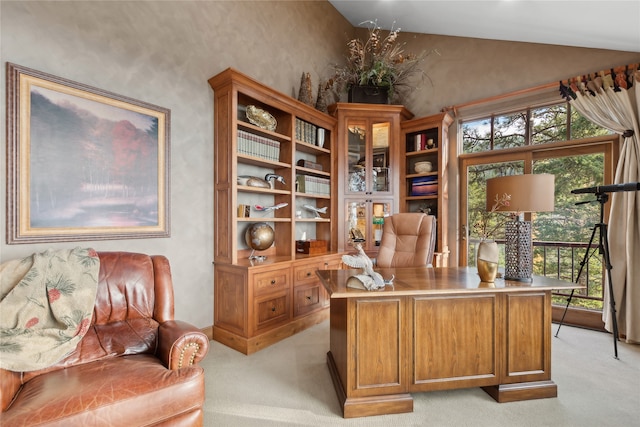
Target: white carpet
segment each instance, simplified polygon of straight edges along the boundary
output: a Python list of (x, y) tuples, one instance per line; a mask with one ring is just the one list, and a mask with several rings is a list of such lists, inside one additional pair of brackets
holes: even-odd
[[(480, 388), (414, 394), (414, 413), (349, 419), (343, 419), (326, 363), (326, 356), (329, 346), (329, 322), (324, 322), (250, 356), (246, 356), (212, 340), (210, 351), (203, 363), (206, 377), (205, 426), (227, 427), (314, 426), (407, 426), (447, 426), (588, 427), (627, 427), (640, 426), (640, 345), (618, 344), (619, 360), (614, 359), (612, 336), (608, 334), (563, 326), (558, 338), (552, 337), (552, 378), (558, 386), (558, 398), (498, 404)], [(554, 334), (558, 325), (553, 325)]]

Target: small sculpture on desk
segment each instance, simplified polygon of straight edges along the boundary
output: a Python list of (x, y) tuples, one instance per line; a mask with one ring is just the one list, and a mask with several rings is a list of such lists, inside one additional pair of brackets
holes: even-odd
[(358, 274), (350, 277), (347, 281), (347, 287), (370, 290), (375, 290), (384, 289), (386, 285), (393, 286), (394, 275), (390, 280), (385, 280), (380, 273), (375, 272), (373, 268), (373, 262), (365, 253), (360, 243), (356, 243), (354, 246), (358, 252), (356, 255), (343, 255), (342, 260), (345, 264), (353, 268), (359, 268), (363, 270), (362, 274)]

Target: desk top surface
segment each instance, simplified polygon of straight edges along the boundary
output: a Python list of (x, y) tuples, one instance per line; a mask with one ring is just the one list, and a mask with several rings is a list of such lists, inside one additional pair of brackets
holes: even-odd
[(418, 267), (416, 268), (386, 268), (376, 269), (386, 280), (394, 276), (393, 287), (388, 286), (380, 290), (369, 291), (346, 287), (346, 282), (349, 277), (360, 273), (360, 270), (318, 270), (317, 274), (332, 298), (358, 297), (365, 296), (436, 294), (491, 292), (527, 292), (533, 290), (572, 289), (583, 289), (584, 286), (569, 282), (547, 277), (534, 275), (532, 283), (526, 283), (515, 281), (510, 281), (499, 278), (493, 283), (481, 282), (474, 267), (460, 267), (438, 268)]

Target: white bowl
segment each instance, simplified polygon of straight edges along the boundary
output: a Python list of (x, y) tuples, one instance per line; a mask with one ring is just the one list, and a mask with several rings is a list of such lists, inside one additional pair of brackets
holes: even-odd
[(416, 173), (424, 173), (431, 172), (433, 169), (432, 163), (427, 161), (419, 161), (421, 162), (416, 162), (414, 166), (414, 169)]

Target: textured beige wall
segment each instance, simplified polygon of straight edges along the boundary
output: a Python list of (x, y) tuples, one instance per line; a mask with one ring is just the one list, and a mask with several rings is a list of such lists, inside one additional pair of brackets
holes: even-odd
[[(213, 101), (207, 79), (228, 67), (233, 67), (286, 94), (296, 95), (303, 70), (311, 72), (315, 82), (330, 73), (330, 65), (341, 60), (346, 52), (345, 43), (354, 30), (326, 1), (174, 1), (155, 1), (15, 2), (2, 0), (0, 5), (2, 80), (4, 86), (7, 61), (171, 109), (171, 207), (172, 235), (167, 239), (104, 241), (82, 243), (100, 250), (128, 250), (167, 255), (171, 262), (176, 292), (176, 315), (201, 327), (211, 326), (213, 317), (212, 309), (213, 209), (211, 192), (213, 172)], [(443, 55), (429, 62), (427, 70), (434, 85), (425, 85), (405, 103), (418, 116), (439, 112), (442, 107), (555, 80), (569, 75), (639, 60), (637, 54), (410, 34), (403, 34), (410, 50), (437, 48)], [(0, 203), (0, 260), (6, 260), (48, 248), (68, 247), (76, 244), (6, 245), (4, 225), (6, 204), (3, 196)], [(6, 154), (4, 144), (0, 144), (2, 162), (0, 191), (6, 192)], [(5, 94), (2, 90), (0, 132), (5, 135)]]
[[(213, 93), (207, 82), (209, 78), (228, 67), (233, 67), (286, 94), (297, 95), (302, 71), (312, 72), (314, 83), (329, 70), (328, 65), (353, 29), (328, 2), (157, 1), (87, 2), (11, 2), (3, 0), (0, 4), (2, 80), (4, 86), (7, 61), (168, 108), (171, 112), (171, 238), (162, 239), (106, 241), (79, 243), (101, 250), (127, 250), (166, 255), (171, 262), (176, 294), (176, 315), (201, 327), (213, 324), (213, 203), (212, 198), (213, 166)], [(5, 245), (5, 200), (2, 196), (0, 211), (0, 257), (3, 261), (49, 248), (74, 247), (76, 243), (25, 245)], [(1, 192), (6, 192), (5, 147), (2, 143)], [(5, 91), (2, 91), (2, 126), (1, 135), (5, 134)]]

